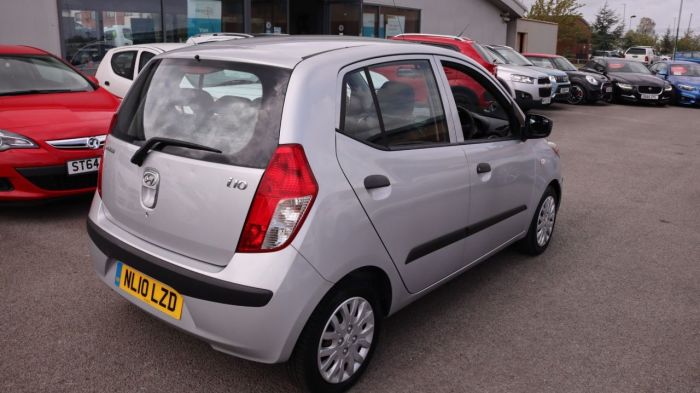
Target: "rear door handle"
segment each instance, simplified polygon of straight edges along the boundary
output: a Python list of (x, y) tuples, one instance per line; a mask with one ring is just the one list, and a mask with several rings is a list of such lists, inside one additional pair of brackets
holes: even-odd
[(364, 186), (367, 190), (379, 188), (386, 187), (390, 186), (391, 184), (389, 180), (386, 176), (382, 175), (369, 175), (364, 180)]
[(491, 168), (490, 164), (486, 163), (479, 163), (477, 166), (477, 173), (480, 174), (491, 172)]

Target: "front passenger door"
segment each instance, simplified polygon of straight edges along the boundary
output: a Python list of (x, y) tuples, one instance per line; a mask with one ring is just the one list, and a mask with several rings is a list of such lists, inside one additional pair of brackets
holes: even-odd
[(450, 104), (454, 105), (462, 147), (467, 159), (470, 183), (470, 205), (465, 246), (466, 259), (471, 263), (484, 258), (525, 232), (534, 208), (532, 202), (535, 174), (535, 156), (530, 144), (520, 139), (520, 122), (511, 102), (498, 88), (490, 76), (470, 65), (451, 59), (442, 59), (441, 63), (446, 75), (444, 82), (450, 86)]

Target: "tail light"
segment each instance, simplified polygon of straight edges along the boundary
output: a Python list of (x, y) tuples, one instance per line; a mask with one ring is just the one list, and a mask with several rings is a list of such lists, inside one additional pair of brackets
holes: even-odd
[(645, 56), (645, 62), (649, 62), (649, 57), (647, 56)]
[[(104, 149), (106, 149), (106, 140), (105, 145), (103, 151), (98, 170), (97, 185), (97, 191), (101, 198), (102, 196), (102, 178), (104, 162)], [(108, 130), (108, 134), (112, 132), (112, 130), (116, 123), (117, 119), (117, 114), (115, 113), (112, 117)]]
[(275, 251), (284, 248), (291, 242), (301, 226), (313, 203), (318, 191), (318, 187), (301, 144), (278, 145), (261, 180), (248, 213), (236, 251), (246, 253)]

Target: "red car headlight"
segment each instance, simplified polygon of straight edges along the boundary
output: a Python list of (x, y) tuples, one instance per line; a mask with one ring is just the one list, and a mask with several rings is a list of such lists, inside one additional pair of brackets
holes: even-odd
[(38, 148), (38, 145), (33, 141), (27, 137), (18, 134), (3, 130), (0, 130), (0, 152), (11, 149), (17, 149)]

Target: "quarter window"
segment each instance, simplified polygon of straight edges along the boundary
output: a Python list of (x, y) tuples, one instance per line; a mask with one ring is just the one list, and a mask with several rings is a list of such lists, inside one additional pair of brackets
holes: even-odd
[(124, 51), (113, 54), (111, 61), (111, 66), (114, 73), (119, 76), (129, 79), (133, 79), (135, 65), (136, 59), (137, 51)]
[(450, 140), (444, 111), (433, 72), (429, 61), (414, 61), (386, 63), (357, 70), (346, 75), (344, 85), (342, 132), (350, 137), (381, 148), (396, 149), (425, 145), (449, 144)]
[(140, 56), (139, 63), (138, 72), (140, 73), (143, 68), (148, 62), (148, 61), (154, 57), (155, 57), (155, 54), (151, 52), (145, 51), (143, 51)]

